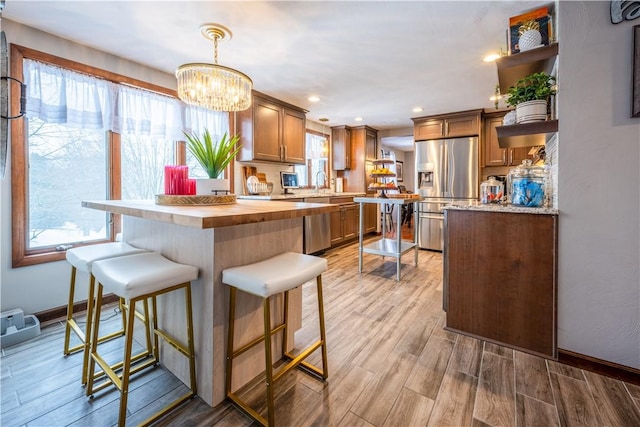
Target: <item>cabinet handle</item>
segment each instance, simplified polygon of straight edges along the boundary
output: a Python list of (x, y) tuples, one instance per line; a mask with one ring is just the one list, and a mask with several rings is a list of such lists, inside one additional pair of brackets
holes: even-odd
[(444, 123), (445, 129), (444, 135), (447, 136), (449, 133), (449, 123), (447, 122)]
[(283, 160), (287, 161), (287, 146), (283, 146)]
[(280, 160), (283, 161), (284, 161), (284, 146), (282, 145), (279, 146), (280, 156)]
[(509, 164), (511, 165), (513, 162), (513, 149), (509, 149)]
[(505, 166), (507, 164), (506, 161), (506, 149), (502, 149), (502, 162)]

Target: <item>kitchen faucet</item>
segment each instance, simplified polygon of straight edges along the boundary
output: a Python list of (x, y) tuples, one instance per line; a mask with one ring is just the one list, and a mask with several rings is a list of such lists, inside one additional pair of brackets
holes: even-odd
[(322, 170), (319, 170), (316, 174), (316, 181), (315, 192), (318, 193), (319, 191), (319, 179), (318, 179), (320, 174), (323, 174), (324, 176), (323, 185), (325, 181), (326, 182), (327, 177), (326, 173)]

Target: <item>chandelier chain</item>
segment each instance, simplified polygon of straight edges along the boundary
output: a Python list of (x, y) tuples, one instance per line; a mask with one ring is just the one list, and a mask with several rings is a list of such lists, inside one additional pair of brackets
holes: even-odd
[(218, 36), (214, 36), (214, 64), (218, 65)]

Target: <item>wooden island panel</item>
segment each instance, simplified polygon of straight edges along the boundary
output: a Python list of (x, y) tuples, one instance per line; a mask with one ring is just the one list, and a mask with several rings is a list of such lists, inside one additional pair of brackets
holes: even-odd
[(485, 339), (522, 350), (549, 357), (556, 357), (556, 287), (557, 265), (557, 215), (493, 212), (447, 209), (445, 213), (445, 246), (444, 257), (445, 279), (445, 308), (447, 312), (447, 329)]

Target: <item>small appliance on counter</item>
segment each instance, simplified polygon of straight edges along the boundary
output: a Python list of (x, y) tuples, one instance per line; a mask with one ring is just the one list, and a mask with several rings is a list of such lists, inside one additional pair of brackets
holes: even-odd
[(503, 182), (499, 180), (494, 176), (489, 176), (487, 180), (482, 182), (480, 186), (480, 202), (484, 204), (493, 203), (499, 203), (503, 201), (504, 193), (504, 186)]
[(537, 207), (541, 207), (546, 205), (545, 189), (547, 185), (548, 178), (548, 174), (544, 166), (533, 166), (531, 159), (525, 159), (520, 166), (511, 169), (508, 175), (507, 183), (508, 195), (511, 204), (516, 206)]

